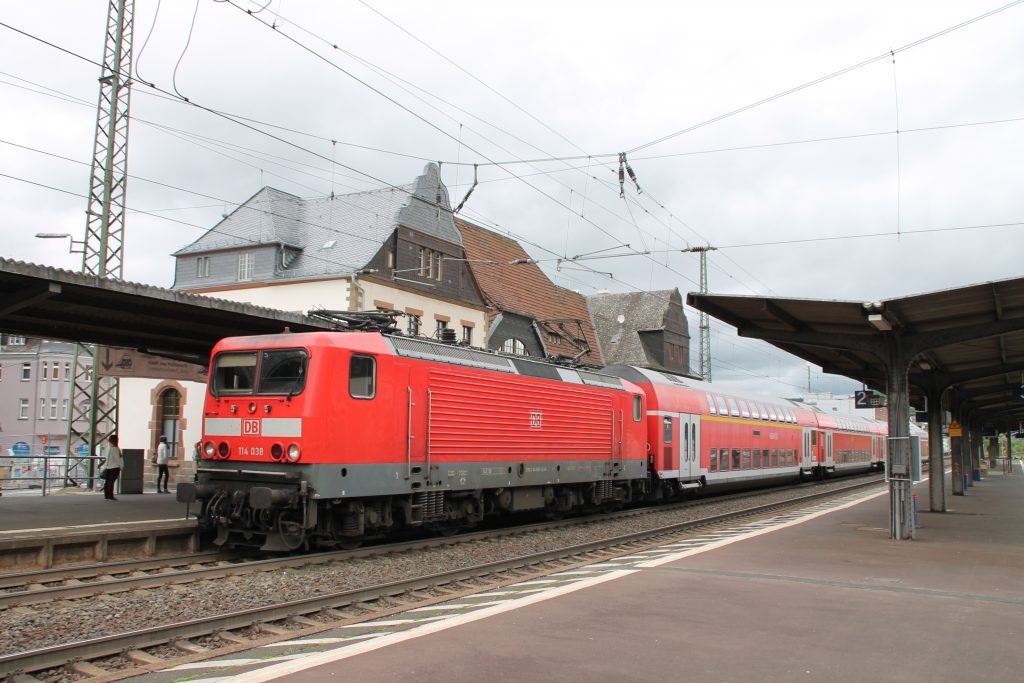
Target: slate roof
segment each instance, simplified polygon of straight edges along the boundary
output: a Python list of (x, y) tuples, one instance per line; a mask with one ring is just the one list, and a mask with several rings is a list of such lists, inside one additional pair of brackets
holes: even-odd
[[(296, 279), (338, 274), (347, 274), (366, 266), (398, 224), (459, 246), (463, 241), (453, 221), (447, 188), (440, 182), (438, 165), (430, 163), (413, 183), (403, 186), (335, 196), (306, 199), (269, 187), (263, 188), (193, 243), (173, 253), (174, 257), (260, 245), (283, 245), (299, 253), (279, 277)], [(438, 212), (438, 195), (441, 208)]]
[[(593, 295), (586, 298), (607, 364), (635, 365), (647, 367), (653, 362), (646, 355), (638, 333), (648, 331), (659, 331), (665, 328), (669, 309), (673, 301), (681, 307), (681, 295), (675, 289), (646, 292), (614, 293)], [(617, 321), (620, 315), (624, 318), (623, 324)], [(689, 335), (684, 328), (683, 334)]]
[[(581, 333), (591, 351), (580, 358), (582, 362), (598, 365), (604, 364), (585, 298), (581, 295), (553, 284), (536, 264), (510, 265), (511, 260), (528, 259), (528, 255), (516, 240), (456, 218), (456, 225), (462, 234), (463, 244), (472, 274), (486, 301), (491, 308), (488, 314), (492, 320), (503, 310), (535, 318), (542, 330), (565, 336), (578, 337)], [(542, 341), (549, 355), (576, 356), (581, 349), (562, 339), (552, 344), (545, 334)], [(492, 260), (496, 263), (474, 263), (475, 260)]]

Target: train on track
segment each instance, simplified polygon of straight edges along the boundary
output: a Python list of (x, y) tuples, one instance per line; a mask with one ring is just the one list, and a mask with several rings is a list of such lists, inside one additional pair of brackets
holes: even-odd
[(686, 494), (883, 468), (887, 425), (876, 420), (825, 413), (801, 402), (729, 391), (686, 377), (628, 366), (587, 369), (379, 331), (327, 331), (227, 338), (218, 343), (212, 353), (195, 482), (178, 485), (178, 500), (201, 503), (200, 526), (216, 533), (216, 544), (249, 545), (272, 551), (352, 545), (402, 529), (425, 526), (444, 532), (475, 525), (490, 516), (534, 510), (555, 514), (671, 499)]

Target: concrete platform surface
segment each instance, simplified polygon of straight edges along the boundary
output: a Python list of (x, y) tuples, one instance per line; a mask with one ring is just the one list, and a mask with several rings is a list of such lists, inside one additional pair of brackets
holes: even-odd
[[(734, 532), (717, 533), (552, 577), (456, 604), (420, 610), (252, 652), (229, 661), (213, 662), (147, 676), (147, 680), (258, 681), (541, 681), (851, 681), (1022, 681), (1024, 672), (1024, 475), (991, 475), (973, 486), (966, 497), (949, 497), (948, 513), (922, 513), (916, 541), (889, 540), (887, 495), (857, 493), (840, 503), (823, 504), (814, 513), (784, 514), (768, 522), (739, 524)], [(927, 484), (919, 487), (923, 510), (927, 507)]]
[[(117, 501), (105, 501), (101, 490), (94, 492), (75, 489), (68, 489), (52, 495), (12, 496), (5, 495), (0, 498), (0, 535), (30, 531), (44, 533), (50, 530), (74, 527), (162, 520), (181, 520), (185, 519), (186, 505), (177, 502), (173, 491), (169, 494), (157, 494), (154, 490), (140, 494), (120, 494)], [(198, 506), (192, 505), (193, 512)]]

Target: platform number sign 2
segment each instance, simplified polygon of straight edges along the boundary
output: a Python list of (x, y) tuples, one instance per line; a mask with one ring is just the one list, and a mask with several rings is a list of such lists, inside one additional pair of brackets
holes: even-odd
[(242, 419), (242, 436), (260, 436), (260, 419)]
[(530, 428), (536, 430), (542, 429), (542, 412), (538, 411), (530, 411)]

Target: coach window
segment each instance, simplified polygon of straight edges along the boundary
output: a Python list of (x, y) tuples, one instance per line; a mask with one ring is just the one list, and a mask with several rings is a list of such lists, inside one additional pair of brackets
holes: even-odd
[(716, 403), (718, 407), (718, 414), (724, 416), (728, 416), (728, 410), (724, 397), (715, 395)]
[(664, 435), (663, 442), (666, 444), (671, 444), (673, 441), (673, 430), (672, 419), (669, 417), (665, 417), (663, 420), (663, 431)]
[(761, 468), (761, 449), (753, 449), (753, 466), (756, 470)]
[(639, 422), (642, 418), (642, 400), (640, 395), (633, 395), (633, 422)]
[(729, 410), (730, 414), (734, 417), (739, 417), (740, 414), (738, 406), (735, 400), (727, 397), (727, 401), (729, 406)]
[(709, 464), (709, 472), (716, 472), (718, 469), (718, 454), (717, 449), (711, 447), (710, 451)]
[(738, 400), (742, 417), (746, 418), (750, 418), (750, 412), (748, 408), (747, 402), (742, 400)]
[(353, 355), (350, 360), (349, 387), (350, 394), (353, 398), (372, 399), (375, 395), (375, 374), (376, 368), (375, 359), (370, 356)]
[(771, 463), (773, 467), (779, 466), (778, 449), (772, 449), (771, 454)]
[(732, 470), (739, 470), (741, 462), (741, 449), (735, 448), (737, 449), (732, 449)]
[(769, 412), (769, 419), (772, 421), (776, 421), (776, 415), (775, 410), (773, 406), (769, 404), (767, 407)]
[(745, 470), (749, 470), (751, 467), (751, 449), (743, 449), (742, 454), (742, 461), (743, 459), (742, 468)]
[(705, 394), (708, 402), (709, 407), (709, 411), (711, 415), (716, 415), (717, 411), (713, 395)]

